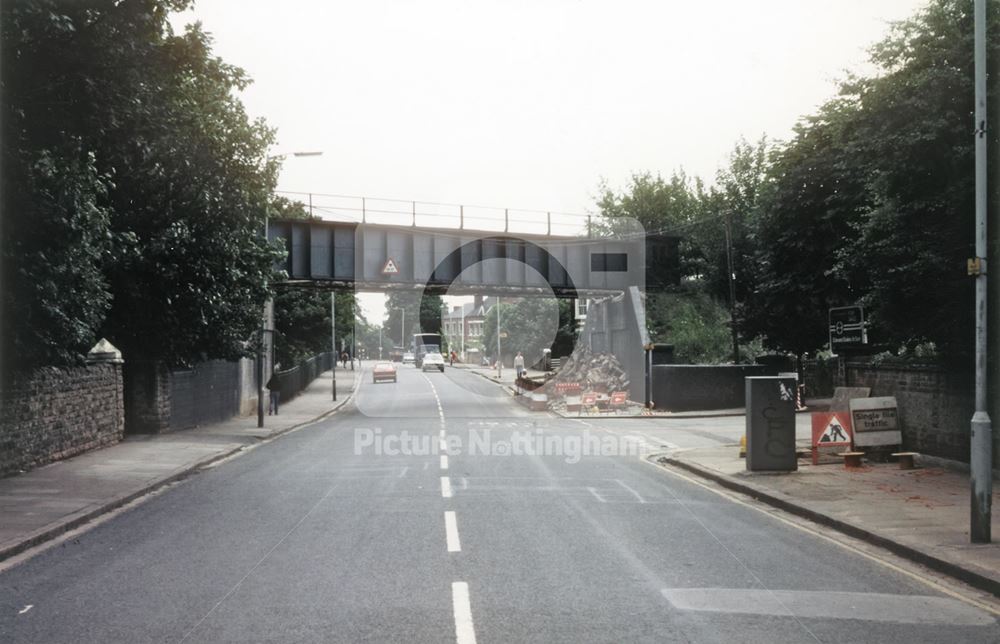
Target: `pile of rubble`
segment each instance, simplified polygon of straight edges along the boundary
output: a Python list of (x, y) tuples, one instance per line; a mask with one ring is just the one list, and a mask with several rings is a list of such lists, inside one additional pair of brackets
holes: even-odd
[(577, 347), (572, 355), (565, 359), (555, 377), (546, 383), (545, 390), (550, 397), (561, 397), (565, 391), (565, 385), (579, 384), (582, 392), (590, 391), (604, 393), (627, 391), (630, 383), (628, 376), (618, 360), (613, 354), (601, 353), (593, 353), (587, 346)]

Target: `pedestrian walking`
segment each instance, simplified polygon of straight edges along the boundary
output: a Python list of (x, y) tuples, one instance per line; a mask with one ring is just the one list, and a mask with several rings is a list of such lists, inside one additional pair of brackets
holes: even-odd
[(278, 410), (280, 397), (278, 371), (280, 367), (280, 363), (274, 365), (274, 369), (272, 375), (265, 386), (269, 392), (269, 408), (268, 415), (278, 415)]
[(526, 372), (525, 367), (525, 363), (523, 354), (519, 351), (514, 358), (514, 365), (516, 372), (517, 378), (521, 378), (524, 373)]

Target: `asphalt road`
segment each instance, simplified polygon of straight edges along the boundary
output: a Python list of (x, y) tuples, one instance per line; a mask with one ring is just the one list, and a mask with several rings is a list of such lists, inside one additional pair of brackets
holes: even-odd
[(0, 574), (0, 641), (7, 642), (732, 642), (994, 642), (1000, 635), (994, 615), (908, 575), (642, 461), (641, 449), (731, 442), (740, 430), (740, 419), (694, 419), (681, 421), (575, 420), (527, 413), (486, 380), (460, 369), (423, 374), (407, 365), (396, 384), (362, 384), (353, 402), (328, 420), (263, 445), (185, 481), (77, 537)]

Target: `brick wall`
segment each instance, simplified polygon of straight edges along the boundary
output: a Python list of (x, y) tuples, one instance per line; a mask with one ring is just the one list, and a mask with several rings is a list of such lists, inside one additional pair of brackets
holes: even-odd
[(815, 359), (809, 360), (804, 360), (802, 364), (803, 374), (803, 381), (807, 398), (821, 398), (832, 397), (836, 385), (835, 381), (837, 377), (837, 361), (835, 357), (824, 360)]
[(126, 432), (130, 434), (162, 433), (227, 420), (237, 415), (255, 413), (257, 403), (256, 374), (253, 359), (245, 359), (232, 362), (217, 360), (200, 363), (189, 369), (168, 369), (163, 363), (137, 361), (127, 362), (125, 367)]
[[(952, 372), (939, 367), (927, 365), (873, 365), (863, 362), (849, 361), (846, 366), (846, 385), (870, 387), (872, 396), (894, 396), (897, 400), (902, 431), (904, 449), (965, 462), (969, 462), (969, 443), (970, 423), (974, 408), (974, 387), (971, 371), (967, 374)], [(994, 452), (1000, 443), (995, 432)]]
[(126, 363), (124, 371), (125, 425), (126, 433), (135, 434), (159, 433), (170, 430), (170, 384), (169, 371), (164, 364), (156, 362), (131, 360)]
[(6, 390), (1, 393), (2, 411), (0, 415), (0, 476), (5, 476), (117, 442), (123, 437), (124, 415), (121, 365), (105, 363), (70, 369), (45, 368), (32, 373), (14, 376)]

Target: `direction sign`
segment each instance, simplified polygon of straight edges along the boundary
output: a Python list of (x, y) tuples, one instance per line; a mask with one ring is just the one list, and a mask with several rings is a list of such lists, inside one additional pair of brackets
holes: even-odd
[(399, 272), (398, 266), (392, 258), (388, 258), (385, 263), (382, 270), (382, 274), (398, 274)]
[(867, 344), (867, 337), (862, 306), (850, 306), (848, 307), (837, 307), (829, 309), (829, 328), (831, 349), (835, 354), (840, 349), (847, 349), (859, 347)]

